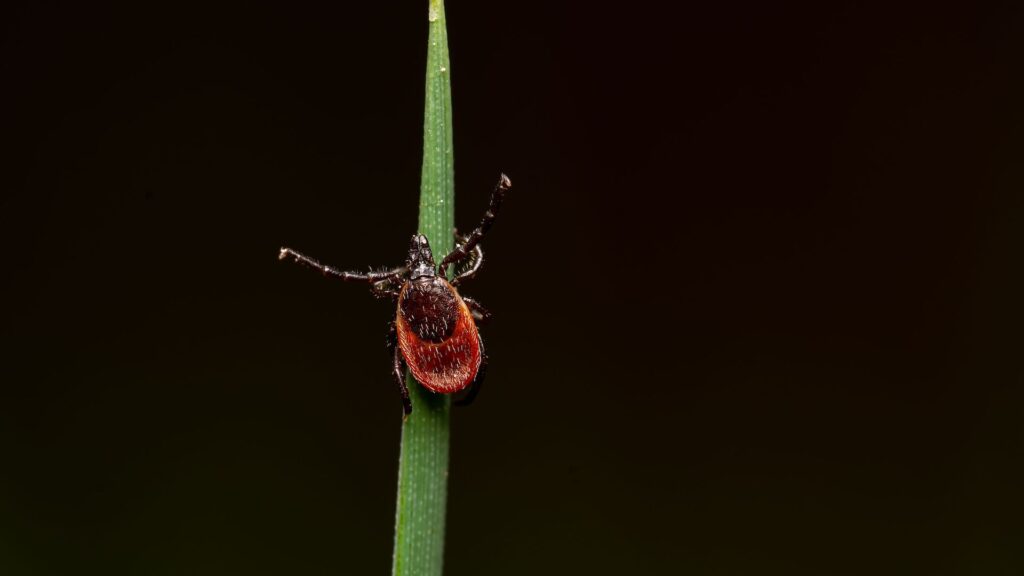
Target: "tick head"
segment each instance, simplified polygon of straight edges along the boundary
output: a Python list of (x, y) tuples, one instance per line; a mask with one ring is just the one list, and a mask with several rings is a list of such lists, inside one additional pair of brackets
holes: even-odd
[(421, 277), (431, 277), (435, 276), (435, 264), (430, 246), (426, 236), (419, 234), (415, 234), (411, 239), (410, 244), (407, 265), (410, 271), (410, 279), (415, 279)]

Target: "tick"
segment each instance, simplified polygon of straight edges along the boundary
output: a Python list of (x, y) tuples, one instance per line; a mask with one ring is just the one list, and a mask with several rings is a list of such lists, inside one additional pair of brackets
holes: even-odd
[[(457, 287), (476, 276), (483, 262), (483, 253), (480, 242), (495, 220), (505, 195), (512, 188), (509, 178), (502, 174), (491, 195), (489, 206), (478, 227), (465, 237), (456, 236), (456, 247), (436, 266), (428, 239), (420, 233), (412, 236), (405, 265), (389, 270), (365, 273), (341, 271), (323, 264), (289, 248), (281, 248), (279, 259), (290, 259), (319, 271), (325, 275), (347, 281), (368, 283), (374, 296), (393, 299), (396, 303), (395, 317), (389, 324), (387, 347), (392, 360), (393, 376), (400, 391), (405, 417), (412, 412), (403, 364), (408, 368), (419, 383), (432, 392), (449, 395), (467, 389), (466, 395), (455, 404), (465, 405), (473, 401), (484, 378), (487, 360), (477, 325), (490, 319), (490, 313), (474, 299), (460, 295)], [(464, 264), (463, 269), (451, 281), (447, 280), (448, 266)]]

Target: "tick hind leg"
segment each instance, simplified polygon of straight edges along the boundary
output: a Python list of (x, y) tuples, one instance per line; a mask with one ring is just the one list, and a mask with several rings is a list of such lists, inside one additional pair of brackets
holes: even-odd
[(453, 251), (443, 259), (438, 269), (438, 274), (442, 277), (446, 277), (446, 270), (449, 265), (460, 262), (470, 255), (483, 237), (493, 224), (500, 209), (504, 196), (511, 188), (511, 181), (505, 174), (501, 174), (499, 181), (492, 192), (488, 209), (485, 213), (478, 227), (467, 236), (465, 241), (458, 244)]
[(470, 310), (472, 316), (477, 324), (485, 324), (492, 318), (492, 314), (476, 300), (470, 297), (462, 296), (462, 299)]
[(387, 348), (393, 360), (392, 371), (401, 396), (404, 414), (403, 419), (408, 417), (412, 411), (412, 406), (407, 385), (401, 357), (400, 351), (397, 345), (397, 332), (394, 322), (390, 322), (387, 340)]
[(486, 375), (487, 367), (487, 357), (484, 351), (482, 339), (479, 342), (481, 354), (481, 364), (473, 381), (468, 388), (466, 394), (460, 398), (453, 401), (453, 405), (461, 407), (471, 405), (479, 393)]

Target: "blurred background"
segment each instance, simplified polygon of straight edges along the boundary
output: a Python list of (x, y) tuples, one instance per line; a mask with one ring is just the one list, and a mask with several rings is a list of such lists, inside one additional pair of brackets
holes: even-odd
[[(476, 225), (500, 170), (516, 185), (485, 245), (489, 261), (466, 289), (496, 315), (483, 332), (492, 367), (477, 404), (454, 412), (446, 574), (1019, 574), (1024, 568), (1022, 509), (1022, 254), (1022, 10), (1018, 4), (868, 8), (855, 3), (616, 4), (525, 2), (501, 4), (449, 0), (459, 227)], [(390, 570), (400, 411), (383, 344), (391, 309), (362, 287), (329, 281), (275, 258), (286, 244), (344, 269), (399, 264), (416, 225), (422, 134), (427, 4), (242, 5), (8, 5), (0, 18), (0, 238), (4, 247), (0, 339), (0, 572), (7, 574), (386, 574)]]

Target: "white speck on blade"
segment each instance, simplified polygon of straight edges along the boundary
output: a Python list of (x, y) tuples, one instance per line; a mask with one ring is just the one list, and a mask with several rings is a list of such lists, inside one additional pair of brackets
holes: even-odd
[(431, 2), (429, 7), (428, 14), (428, 19), (430, 22), (434, 22), (438, 20), (439, 16), (437, 8), (435, 4)]

